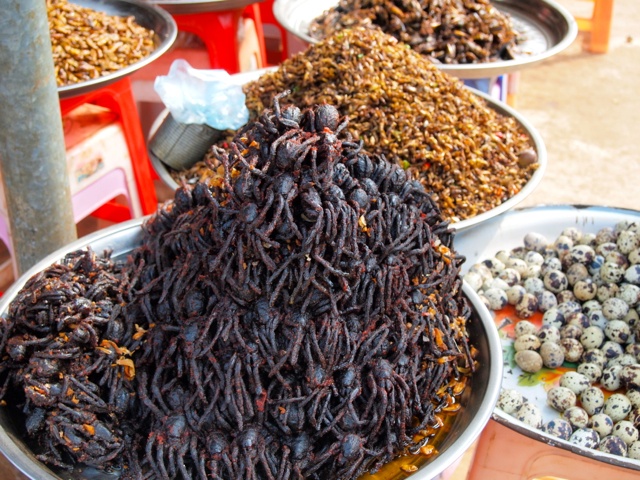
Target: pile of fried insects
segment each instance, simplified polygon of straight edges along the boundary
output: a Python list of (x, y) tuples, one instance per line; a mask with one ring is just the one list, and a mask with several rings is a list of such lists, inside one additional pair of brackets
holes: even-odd
[(80, 464), (119, 472), (121, 478), (283, 479), (353, 479), (382, 465), (418, 445), (419, 432), (438, 425), (438, 413), (451, 407), (476, 367), (466, 327), (472, 311), (461, 291), (460, 258), (451, 248), (453, 233), (419, 182), (408, 180), (404, 171), (377, 156), (368, 156), (347, 132), (347, 120), (330, 104), (301, 109), (293, 105), (280, 106), (279, 95), (271, 108), (240, 130), (228, 149), (214, 149), (223, 169), (217, 186), (202, 183), (178, 189), (174, 198), (143, 224), (141, 244), (123, 260), (100, 257), (89, 248), (75, 252), (29, 279), (13, 300), (1, 325), (3, 358), (0, 366), (3, 403), (24, 421), (29, 446), (41, 461), (60, 468), (74, 468)]

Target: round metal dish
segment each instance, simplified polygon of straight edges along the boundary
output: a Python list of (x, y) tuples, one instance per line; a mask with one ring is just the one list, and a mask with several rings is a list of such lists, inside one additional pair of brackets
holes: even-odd
[[(576, 38), (578, 30), (576, 21), (566, 9), (551, 0), (493, 0), (492, 4), (502, 12), (511, 15), (514, 26), (521, 35), (521, 40), (517, 47), (516, 58), (511, 60), (500, 60), (488, 63), (468, 64), (437, 64), (438, 68), (451, 75), (464, 79), (491, 78), (531, 66), (560, 52), (569, 46)], [(309, 36), (308, 31), (311, 21), (330, 8), (338, 4), (338, 0), (275, 0), (273, 8), (275, 17), (284, 28), (307, 43), (317, 43), (318, 40)]]
[[(454, 240), (455, 250), (468, 258), (462, 268), (465, 272), (474, 264), (494, 255), (500, 250), (509, 250), (522, 244), (525, 235), (530, 232), (537, 232), (546, 236), (552, 242), (565, 227), (574, 226), (585, 232), (595, 233), (603, 227), (613, 227), (618, 222), (624, 220), (640, 221), (640, 211), (596, 206), (558, 205), (533, 207), (512, 211), (476, 227), (459, 233)], [(506, 426), (535, 440), (610, 464), (640, 471), (640, 461), (622, 457), (578, 446), (530, 427), (498, 409), (494, 410), (493, 419)], [(504, 367), (503, 372), (502, 387), (518, 390), (531, 402), (538, 406), (542, 412), (544, 422), (559, 417), (559, 413), (547, 405), (546, 389), (558, 383), (560, 374), (548, 369), (542, 369), (549, 381), (537, 380), (535, 375), (528, 375), (527, 387), (521, 383), (521, 369)], [(503, 353), (505, 364), (510, 364), (509, 358), (513, 355), (513, 338), (505, 332), (501, 337)], [(500, 321), (497, 328), (503, 328)]]
[[(440, 453), (411, 476), (411, 480), (426, 480), (433, 479), (456, 461), (471, 445), (480, 434), (490, 417), (498, 397), (502, 375), (502, 360), (499, 337), (494, 327), (490, 313), (473, 290), (464, 283), (463, 292), (470, 302), (473, 313), (468, 325), (469, 337), (478, 351), (478, 370), (471, 378), (470, 384), (460, 400), (463, 407), (456, 416), (450, 431), (439, 448)], [(90, 246), (98, 255), (110, 248), (113, 258), (123, 258), (132, 250), (141, 244), (142, 238), (141, 226), (147, 217), (122, 223), (94, 233), (76, 241), (48, 256), (21, 276), (3, 296), (0, 302), (0, 316), (6, 316), (10, 303), (30, 277), (62, 259), (67, 253)], [(99, 472), (94, 469), (85, 470), (78, 468), (58, 474), (37, 460), (33, 454), (23, 442), (24, 426), (11, 417), (5, 409), (0, 408), (0, 451), (21, 471), (30, 478), (39, 480), (82, 479), (113, 480), (117, 475)]]
[(84, 94), (103, 87), (132, 73), (154, 61), (167, 51), (176, 39), (178, 30), (175, 22), (169, 13), (162, 9), (139, 0), (71, 0), (72, 3), (88, 8), (115, 16), (133, 16), (138, 24), (148, 29), (153, 30), (155, 34), (154, 41), (156, 48), (149, 56), (135, 63), (116, 71), (98, 78), (58, 87), (59, 98), (64, 99)]
[[(478, 90), (467, 87), (475, 94), (485, 99), (489, 107), (503, 115), (513, 117), (520, 125), (529, 137), (537, 154), (539, 166), (531, 178), (517, 194), (493, 209), (468, 219), (452, 223), (451, 228), (457, 231), (464, 230), (484, 222), (505, 212), (515, 207), (532, 193), (543, 178), (547, 163), (547, 151), (542, 138), (535, 128), (520, 114), (515, 110), (507, 105)], [(175, 190), (179, 186), (164, 163), (149, 151), (151, 162), (158, 175), (171, 189)], [(239, 74), (232, 76), (235, 82), (243, 84), (256, 79), (267, 71), (273, 71), (276, 67)], [(155, 120), (150, 131), (151, 137), (169, 111), (164, 110)]]
[(195, 0), (191, 1), (187, 0), (149, 0), (149, 3), (160, 7), (172, 14), (188, 14), (232, 10), (244, 7), (251, 4), (260, 2), (264, 0)]

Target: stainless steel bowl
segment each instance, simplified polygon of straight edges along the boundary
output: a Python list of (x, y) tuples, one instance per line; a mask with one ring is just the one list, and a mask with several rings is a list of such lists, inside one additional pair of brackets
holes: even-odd
[[(504, 103), (497, 100), (485, 93), (470, 87), (465, 87), (484, 99), (489, 107), (502, 115), (514, 118), (529, 137), (537, 154), (539, 166), (530, 179), (517, 194), (493, 209), (468, 219), (450, 224), (453, 230), (462, 231), (483, 223), (501, 214), (514, 208), (529, 196), (536, 188), (544, 176), (547, 165), (547, 152), (543, 139), (534, 126), (529, 122), (518, 112)], [(151, 152), (149, 152), (152, 165), (158, 175), (168, 187), (174, 190), (178, 188), (178, 184), (171, 175), (169, 168)], [(265, 69), (231, 76), (234, 81), (243, 84), (256, 79), (266, 72), (275, 70), (275, 68)], [(151, 136), (158, 128), (168, 113), (165, 109), (155, 120), (150, 131)]]
[(177, 38), (178, 29), (173, 17), (165, 10), (140, 0), (70, 0), (72, 3), (114, 16), (133, 16), (138, 24), (154, 31), (155, 35), (154, 39), (155, 49), (150, 55), (143, 59), (119, 70), (98, 78), (58, 87), (58, 93), (60, 100), (84, 94), (110, 84), (136, 71), (152, 62), (168, 51)]
[[(473, 315), (468, 326), (470, 338), (478, 351), (479, 370), (471, 377), (470, 384), (461, 398), (463, 408), (457, 415), (449, 433), (439, 449), (440, 453), (411, 476), (411, 480), (431, 480), (455, 462), (467, 450), (480, 434), (490, 417), (498, 397), (502, 375), (502, 356), (499, 338), (490, 313), (472, 289), (465, 284), (462, 290), (472, 305)], [(90, 246), (98, 254), (106, 250), (113, 250), (113, 258), (123, 257), (141, 243), (143, 218), (122, 223), (94, 233), (76, 241), (48, 256), (22, 275), (4, 295), (0, 301), (0, 316), (6, 316), (10, 303), (30, 277), (62, 259), (67, 253)], [(112, 480), (118, 476), (99, 472), (94, 469), (76, 469), (70, 472), (57, 473), (37, 460), (24, 442), (24, 426), (16, 419), (11, 417), (5, 409), (0, 408), (0, 451), (25, 475), (34, 480), (89, 479)]]
[[(518, 45), (516, 58), (509, 60), (499, 60), (494, 62), (471, 64), (437, 64), (439, 69), (451, 75), (464, 79), (490, 78), (522, 69), (536, 64), (566, 49), (576, 38), (578, 31), (577, 24), (572, 14), (563, 7), (552, 0), (493, 0), (492, 2), (497, 9), (510, 15), (513, 20), (514, 26), (521, 34), (521, 40)], [(338, 0), (275, 0), (273, 8), (274, 16), (283, 27), (306, 43), (316, 43), (320, 41), (308, 35), (310, 22), (325, 11), (338, 4)]]

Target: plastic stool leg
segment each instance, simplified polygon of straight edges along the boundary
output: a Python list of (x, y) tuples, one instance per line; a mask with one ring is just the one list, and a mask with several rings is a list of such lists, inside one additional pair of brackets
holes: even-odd
[(618, 480), (638, 480), (638, 472), (609, 464), (564, 450), (530, 438), (492, 419), (488, 422), (479, 439), (467, 480), (530, 480), (546, 476), (551, 476), (574, 480), (582, 480), (586, 478), (614, 478)]
[(592, 18), (591, 29), (591, 35), (589, 47), (589, 50), (594, 53), (605, 53), (608, 51), (613, 7), (613, 0), (595, 0)]
[(208, 51), (212, 68), (221, 68), (232, 74), (240, 71), (239, 55), (238, 28), (245, 7), (236, 9), (192, 14), (177, 14), (173, 15), (179, 30), (189, 32), (199, 37), (205, 45)]

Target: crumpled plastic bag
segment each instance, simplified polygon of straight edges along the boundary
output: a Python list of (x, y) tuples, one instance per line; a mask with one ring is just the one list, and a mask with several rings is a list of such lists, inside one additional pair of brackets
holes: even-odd
[(224, 70), (205, 70), (192, 68), (186, 60), (178, 59), (173, 62), (167, 76), (157, 76), (154, 83), (154, 88), (176, 121), (186, 124), (205, 124), (217, 130), (238, 129), (247, 123), (249, 118), (249, 112), (245, 104), (245, 95), (242, 90), (242, 85), (231, 83), (231, 76)]

